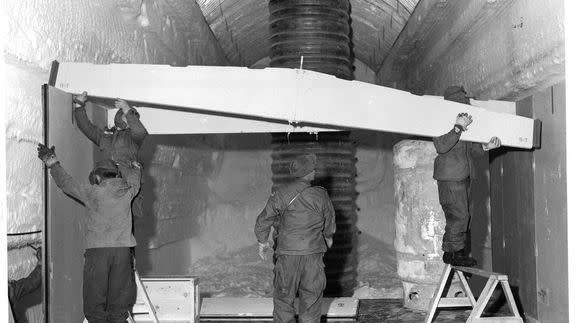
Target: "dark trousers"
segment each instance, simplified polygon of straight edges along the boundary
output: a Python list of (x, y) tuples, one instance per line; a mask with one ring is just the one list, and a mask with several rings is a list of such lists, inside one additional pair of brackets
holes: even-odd
[(274, 305), (273, 316), (274, 322), (284, 323), (287, 322), (295, 322), (296, 307), (295, 302), (296, 294), (299, 293), (299, 323), (320, 322), (321, 316), (321, 300), (326, 284), (326, 277), (324, 272), (323, 253), (314, 254), (300, 256), (278, 255), (277, 257), (274, 269), (274, 290), (273, 301)]
[(460, 181), (438, 181), (439, 200), (445, 215), (446, 221), (445, 232), (443, 238), (442, 250), (445, 252), (454, 252), (465, 248), (470, 219), (470, 204), (471, 196), (470, 181), (468, 177), (467, 179)]
[(132, 269), (132, 256), (129, 247), (120, 247), (116, 248), (97, 248), (87, 249), (85, 253), (85, 259), (83, 281), (83, 286), (84, 314), (89, 323), (93, 323), (126, 322), (129, 312), (135, 303), (136, 293), (135, 275)]

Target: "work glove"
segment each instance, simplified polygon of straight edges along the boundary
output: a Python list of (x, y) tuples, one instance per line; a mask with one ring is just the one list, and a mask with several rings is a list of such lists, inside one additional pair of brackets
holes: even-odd
[(128, 103), (124, 100), (118, 98), (115, 102), (115, 107), (122, 110), (122, 111), (124, 115), (128, 113), (128, 112), (131, 108)]
[(490, 139), (490, 141), (486, 144), (482, 144), (484, 150), (486, 151), (497, 148), (501, 146), (501, 140), (497, 137), (495, 136)]
[(137, 161), (132, 161), (131, 164), (132, 167), (135, 168), (141, 169), (142, 167), (141, 163), (140, 163)]
[(259, 245), (259, 255), (262, 260), (266, 260), (267, 258), (267, 252), (271, 247), (269, 242), (264, 242), (266, 243), (258, 243)]
[(50, 148), (40, 143), (39, 142), (37, 150), (38, 152), (38, 156), (47, 167), (49, 168), (55, 164), (59, 162), (55, 154), (55, 147), (53, 146)]
[(333, 238), (325, 238), (325, 241), (328, 248), (331, 248), (333, 244)]
[(79, 95), (75, 95), (73, 98), (74, 105), (76, 108), (81, 107), (85, 107), (85, 104), (88, 100), (88, 96), (86, 91), (83, 92), (83, 93)]
[(457, 116), (456, 120), (455, 125), (459, 125), (461, 127), (463, 131), (466, 131), (468, 126), (472, 123), (473, 120), (471, 115), (469, 115), (466, 113), (459, 113)]

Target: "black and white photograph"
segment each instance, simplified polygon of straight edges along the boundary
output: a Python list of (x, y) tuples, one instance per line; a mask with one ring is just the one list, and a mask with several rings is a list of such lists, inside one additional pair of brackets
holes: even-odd
[(575, 5), (563, 0), (0, 0), (0, 80), (0, 119), (5, 129), (0, 136), (0, 250), (0, 322), (19, 323), (264, 323), (380, 323), (575, 323), (575, 168), (575, 136), (574, 77), (572, 40), (575, 30), (566, 16)]

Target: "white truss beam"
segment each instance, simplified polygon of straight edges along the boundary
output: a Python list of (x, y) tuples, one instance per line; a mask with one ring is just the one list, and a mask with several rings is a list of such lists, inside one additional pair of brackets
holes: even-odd
[[(431, 97), (413, 95), (408, 92), (361, 82), (341, 80), (329, 75), (305, 70), (283, 69), (278, 68), (252, 69), (238, 67), (200, 66), (174, 67), (163, 65), (114, 64), (100, 65), (84, 63), (60, 63), (54, 83), (57, 88), (72, 93), (87, 91), (90, 95), (103, 98), (120, 98), (150, 106), (150, 111), (144, 110), (146, 126), (156, 133), (173, 133), (174, 118), (197, 119), (199, 114), (229, 118), (251, 119), (255, 122), (265, 122), (271, 130), (288, 131), (302, 125), (311, 127), (304, 130), (339, 129), (364, 129), (432, 137), (446, 133), (453, 125), (456, 115), (462, 111), (473, 115), (473, 123), (462, 136), (463, 141), (487, 142), (493, 136), (498, 136), (505, 146), (529, 149), (538, 145), (539, 139), (533, 132), (539, 127), (535, 120), (507, 113), (490, 111), (483, 108), (446, 101)], [(213, 118), (208, 127), (216, 132), (228, 119)], [(237, 131), (238, 124), (228, 128), (227, 132), (254, 132), (246, 125), (245, 131)], [(186, 132), (188, 122), (182, 122), (177, 131)], [(509, 111), (509, 103), (501, 103), (501, 111)], [(195, 122), (190, 122), (189, 133), (194, 133)], [(161, 109), (172, 109), (173, 113)], [(288, 123), (295, 127), (286, 127)]]

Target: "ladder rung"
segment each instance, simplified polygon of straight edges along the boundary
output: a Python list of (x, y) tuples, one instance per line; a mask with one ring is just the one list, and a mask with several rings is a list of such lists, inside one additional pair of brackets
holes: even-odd
[(453, 269), (456, 270), (463, 272), (469, 273), (475, 275), (481, 276), (487, 278), (493, 277), (498, 280), (500, 281), (504, 281), (508, 280), (508, 279), (507, 275), (487, 271), (475, 268), (467, 267), (452, 266)]
[(132, 314), (145, 314), (149, 313), (149, 309), (147, 307), (145, 303), (136, 302), (133, 307), (132, 310)]
[(438, 308), (449, 307), (471, 307), (473, 306), (470, 300), (466, 297), (450, 297), (452, 298), (444, 297), (446, 298), (441, 298), (439, 301)]
[(525, 322), (520, 318), (514, 317), (483, 317), (479, 318), (474, 318), (472, 322), (475, 323), (521, 323)]

